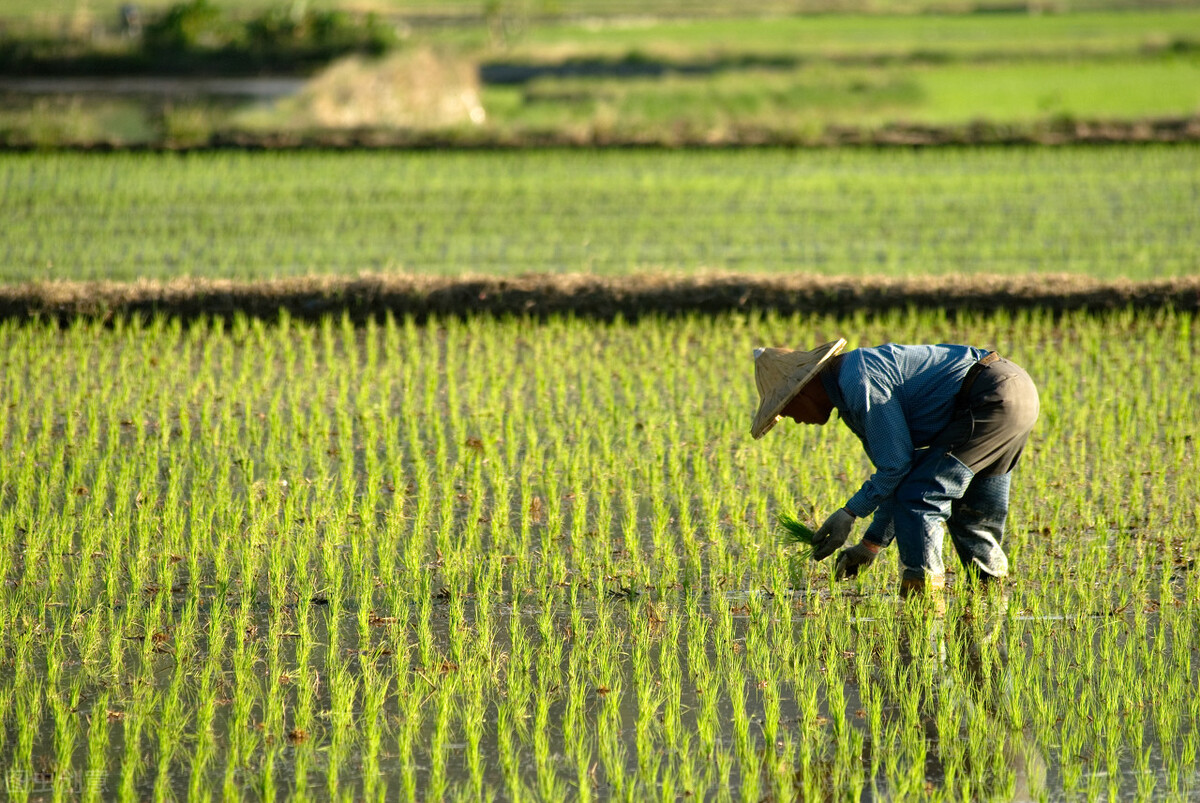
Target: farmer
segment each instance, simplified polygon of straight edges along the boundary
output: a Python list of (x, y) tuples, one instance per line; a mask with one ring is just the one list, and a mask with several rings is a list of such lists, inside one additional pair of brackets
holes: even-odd
[(1011, 475), (1039, 413), (1037, 388), (1022, 368), (994, 352), (963, 345), (885, 345), (842, 352), (847, 341), (840, 339), (807, 352), (773, 348), (755, 349), (755, 377), (761, 401), (750, 434), (759, 439), (784, 415), (804, 424), (825, 424), (834, 408), (861, 442), (876, 471), (816, 532), (813, 543), (813, 559), (822, 561), (845, 543), (857, 519), (875, 514), (861, 541), (837, 554), (835, 578), (852, 577), (872, 563), (879, 551), (896, 539), (902, 572), (901, 595), (943, 588), (942, 535), (947, 529), (966, 572), (984, 583), (1007, 575), (1008, 561), (1001, 547), (1008, 508)]

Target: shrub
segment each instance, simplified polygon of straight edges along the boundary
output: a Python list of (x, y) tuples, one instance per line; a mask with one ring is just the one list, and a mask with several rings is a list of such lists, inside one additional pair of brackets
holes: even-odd
[(191, 1), (170, 6), (163, 15), (145, 26), (143, 37), (143, 46), (150, 51), (192, 51), (203, 48), (215, 48), (226, 44), (229, 36), (227, 24), (220, 9), (207, 0), (189, 0)]

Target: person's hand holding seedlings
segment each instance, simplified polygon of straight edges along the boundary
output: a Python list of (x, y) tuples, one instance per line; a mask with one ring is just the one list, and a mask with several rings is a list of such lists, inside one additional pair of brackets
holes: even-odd
[(845, 543), (853, 526), (855, 517), (842, 507), (831, 514), (816, 532), (813, 541), (813, 551), (812, 556), (814, 560), (821, 561), (830, 555)]

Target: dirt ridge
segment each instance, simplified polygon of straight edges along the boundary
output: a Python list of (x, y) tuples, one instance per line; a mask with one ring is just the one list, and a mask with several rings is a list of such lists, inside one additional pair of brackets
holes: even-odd
[(212, 317), (275, 320), (284, 312), (296, 319), (317, 320), (326, 316), (348, 316), (353, 322), (410, 316), (421, 322), (433, 317), (510, 316), (541, 318), (560, 315), (607, 321), (647, 316), (712, 315), (738, 311), (846, 315), (912, 308), (937, 308), (951, 313), (1016, 311), (1038, 309), (1050, 312), (1172, 309), (1192, 313), (1200, 311), (1200, 276), (1143, 281), (1093, 279), (1076, 275), (956, 276), (905, 279), (711, 273), (700, 275), (655, 274), (609, 277), (581, 274), (536, 274), (513, 277), (442, 277), (384, 274), (246, 280), (182, 278), (165, 281), (50, 281), (0, 286), (0, 320), (50, 320), (65, 324), (80, 319), (103, 320), (158, 316), (186, 320)]
[(586, 129), (576, 130), (513, 131), (485, 129), (350, 128), (295, 132), (220, 131), (196, 134), (185, 139), (134, 143), (103, 140), (53, 143), (29, 142), (0, 131), (0, 151), (164, 152), (253, 151), (428, 150), (508, 150), (562, 148), (682, 148), (703, 149), (764, 147), (827, 148), (852, 147), (875, 148), (906, 148), (1152, 144), (1180, 144), (1200, 142), (1200, 115), (1111, 120), (1063, 118), (1033, 123), (1014, 123), (979, 121), (958, 125), (932, 125), (893, 123), (877, 127), (831, 125), (818, 132), (783, 130), (751, 125), (735, 126), (717, 132), (674, 125), (645, 133)]

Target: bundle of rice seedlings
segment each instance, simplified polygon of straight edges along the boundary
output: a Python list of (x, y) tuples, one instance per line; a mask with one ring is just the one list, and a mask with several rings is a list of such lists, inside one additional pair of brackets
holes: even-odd
[(815, 532), (789, 513), (781, 512), (776, 518), (781, 529), (780, 538), (785, 545), (802, 545), (808, 548), (804, 552), (805, 558), (810, 555)]
[(795, 588), (802, 587), (805, 583), (805, 575), (810, 565), (810, 560), (812, 553), (812, 543), (816, 533), (789, 513), (781, 512), (776, 516), (780, 531), (779, 537), (782, 544), (786, 546), (800, 545), (802, 549), (788, 557), (788, 572), (791, 585)]

